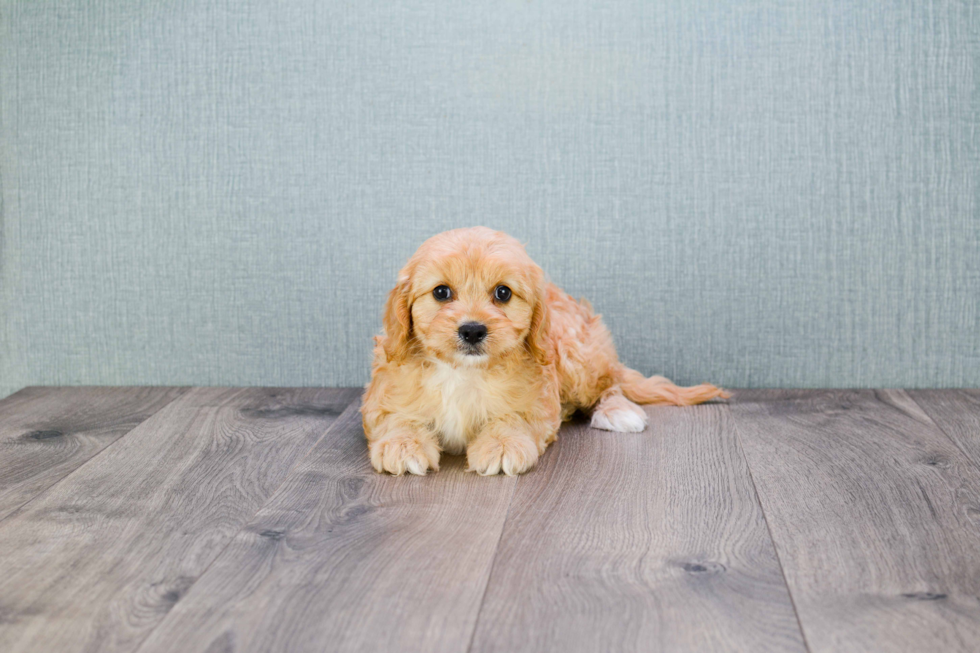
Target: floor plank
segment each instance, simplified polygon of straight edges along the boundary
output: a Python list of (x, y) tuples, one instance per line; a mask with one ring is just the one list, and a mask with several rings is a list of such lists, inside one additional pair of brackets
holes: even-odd
[(907, 392), (950, 439), (980, 468), (980, 390), (945, 390), (912, 390)]
[(980, 651), (980, 478), (976, 469), (905, 392), (899, 391), (745, 391), (738, 393), (733, 407), (738, 430), (811, 651)]
[(461, 458), (444, 458), (439, 472), (423, 477), (378, 475), (369, 466), (359, 413), (352, 411), (317, 446), (315, 452), (300, 464), (280, 490), (241, 533), (140, 649), (141, 653), (160, 651), (371, 651), (466, 651), (516, 478), (478, 476), (464, 471)]
[(538, 471), (520, 478), (473, 641), (472, 651), (804, 651), (801, 632), (725, 405), (708, 405), (689, 408), (648, 407), (651, 426), (646, 432), (634, 434), (598, 432), (580, 423), (565, 428), (557, 444), (546, 454)]
[(112, 446), (0, 524), (0, 650), (9, 653), (21, 651), (133, 651), (137, 647), (267, 499), (358, 393), (350, 390), (290, 389), (285, 390), (196, 388), (157, 412)]
[(59, 481), (156, 412), (187, 391), (187, 388), (146, 387), (113, 388), (105, 387), (30, 387), (0, 401), (0, 521)]

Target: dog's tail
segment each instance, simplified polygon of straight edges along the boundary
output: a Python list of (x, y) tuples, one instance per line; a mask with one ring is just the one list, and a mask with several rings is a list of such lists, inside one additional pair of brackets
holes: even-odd
[(624, 367), (622, 374), (621, 389), (627, 399), (639, 404), (665, 404), (681, 406), (687, 406), (702, 403), (715, 398), (730, 398), (730, 393), (711, 384), (704, 384), (688, 387), (677, 386), (662, 376), (644, 377), (641, 373)]

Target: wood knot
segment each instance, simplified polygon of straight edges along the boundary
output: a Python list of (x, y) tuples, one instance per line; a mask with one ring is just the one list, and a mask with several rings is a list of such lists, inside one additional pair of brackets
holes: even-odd
[(726, 571), (725, 566), (717, 562), (705, 561), (699, 561), (697, 562), (689, 561), (679, 563), (679, 566), (686, 572), (693, 575), (714, 574), (722, 573)]
[(943, 593), (923, 592), (914, 592), (912, 593), (906, 593), (902, 594), (903, 597), (908, 599), (926, 601), (933, 601), (947, 599), (947, 594)]
[(25, 435), (24, 439), (36, 441), (44, 441), (63, 437), (64, 433), (58, 430), (35, 430)]
[(258, 419), (283, 419), (307, 417), (334, 417), (339, 416), (340, 412), (335, 406), (289, 405), (276, 407), (262, 406), (243, 408), (241, 412), (246, 417)]
[(270, 530), (264, 530), (259, 533), (260, 536), (274, 541), (278, 541), (285, 537), (285, 531), (274, 530), (268, 529)]
[(180, 576), (171, 581), (160, 581), (151, 585), (155, 588), (160, 587), (165, 590), (160, 596), (162, 601), (162, 606), (166, 612), (184, 596), (194, 582), (193, 578)]

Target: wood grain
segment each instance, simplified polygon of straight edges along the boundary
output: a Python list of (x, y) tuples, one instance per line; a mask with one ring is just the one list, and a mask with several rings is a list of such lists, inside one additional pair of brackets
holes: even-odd
[(134, 651), (268, 497), (356, 395), (358, 391), (305, 389), (282, 390), (197, 388), (168, 405), (36, 500), (0, 523), (0, 647), (6, 653), (21, 651)]
[(910, 396), (950, 439), (980, 468), (980, 390), (913, 390), (907, 391)]
[(187, 391), (187, 388), (145, 387), (114, 388), (108, 387), (30, 387), (0, 401), (0, 521), (59, 481), (156, 412)]
[(424, 477), (379, 475), (370, 468), (359, 414), (352, 408), (241, 533), (145, 643), (139, 651), (291, 651), (466, 651), (516, 478), (479, 476), (464, 472), (462, 458), (443, 458), (441, 470)]
[(903, 391), (744, 391), (737, 394), (735, 412), (738, 430), (811, 651), (980, 651), (980, 475), (966, 457), (933, 423), (912, 399)]
[(0, 651), (236, 651), (805, 650), (794, 605), (811, 651), (980, 650), (980, 392), (958, 391), (741, 391), (732, 405), (650, 409), (651, 428), (643, 434), (598, 433), (580, 422), (569, 424), (534, 472), (518, 479), (480, 477), (464, 472), (462, 459), (444, 458), (442, 471), (424, 478), (379, 476), (368, 467), (355, 390), (33, 388), (0, 401), (0, 498), (27, 496), (0, 518)]
[(725, 406), (709, 405), (689, 408), (649, 407), (651, 428), (638, 434), (598, 432), (578, 423), (565, 429), (536, 472), (520, 478), (473, 641), (472, 651), (804, 651), (804, 644), (754, 490)]

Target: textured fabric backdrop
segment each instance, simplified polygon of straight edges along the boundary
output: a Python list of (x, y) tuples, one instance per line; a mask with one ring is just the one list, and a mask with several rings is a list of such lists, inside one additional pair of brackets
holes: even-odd
[(553, 278), (575, 296), (588, 296), (610, 325), (624, 361), (644, 372), (735, 386), (978, 386), (980, 381), (980, 5), (975, 0), (874, 2), (694, 1), (341, 2), (233, 0), (223, 2), (29, 1), (0, 0), (0, 176), (2, 208), (0, 392), (31, 384), (361, 384), (368, 379), (370, 336), (379, 329), (382, 301), (404, 259), (429, 235), (450, 227), (485, 224), (518, 236)]

